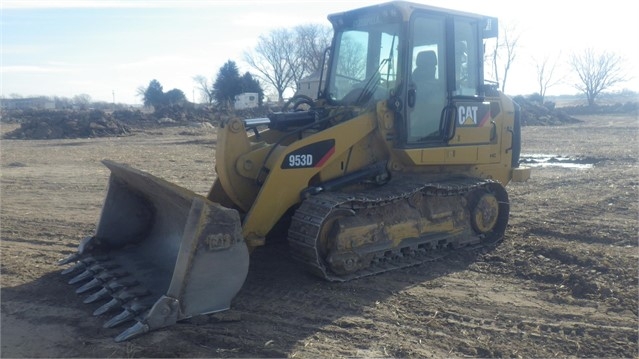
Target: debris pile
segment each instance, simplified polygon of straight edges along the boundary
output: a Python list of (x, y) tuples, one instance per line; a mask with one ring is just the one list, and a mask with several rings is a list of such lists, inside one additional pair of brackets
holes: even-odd
[(128, 110), (117, 110), (113, 112), (112, 116), (117, 120), (134, 128), (152, 128), (178, 126), (190, 125), (196, 123), (205, 123), (216, 124), (219, 120), (219, 114), (213, 107), (201, 106), (174, 105), (174, 106), (161, 107), (156, 109), (152, 109), (152, 111), (136, 109)]
[[(265, 106), (253, 109), (237, 110), (219, 110), (211, 106), (195, 106), (191, 104), (170, 106), (155, 109), (151, 112), (138, 109), (124, 109), (107, 112), (95, 109), (89, 110), (45, 110), (39, 109), (3, 110), (0, 119), (7, 123), (21, 123), (20, 128), (5, 134), (2, 138), (13, 139), (61, 139), (122, 136), (130, 134), (132, 128), (145, 129), (172, 126), (180, 126), (196, 123), (207, 123), (214, 126), (231, 117), (251, 118), (266, 117), (269, 113), (281, 109)], [(554, 103), (548, 102), (543, 105), (531, 98), (517, 95), (514, 99), (521, 107), (521, 122), (523, 126), (554, 126), (582, 122), (569, 114), (581, 114), (582, 108), (555, 108)], [(621, 111), (637, 112), (637, 103), (616, 106)]]
[(554, 108), (554, 106), (548, 105), (541, 105), (522, 96), (515, 96), (514, 101), (521, 106), (521, 122), (523, 126), (552, 126), (570, 124), (583, 122), (570, 116), (560, 109)]
[(594, 106), (590, 106), (584, 105), (568, 107), (562, 107), (562, 110), (571, 115), (583, 115), (604, 114), (608, 115), (613, 114), (634, 114), (635, 116), (639, 115), (639, 102), (627, 101), (629, 102), (618, 102), (607, 104), (598, 104)]
[(114, 119), (111, 115), (99, 110), (25, 110), (11, 114), (15, 121), (21, 123), (20, 127), (13, 131), (6, 133), (3, 137), (9, 139), (60, 139), (105, 137), (122, 136), (130, 134), (130, 129), (125, 125)]

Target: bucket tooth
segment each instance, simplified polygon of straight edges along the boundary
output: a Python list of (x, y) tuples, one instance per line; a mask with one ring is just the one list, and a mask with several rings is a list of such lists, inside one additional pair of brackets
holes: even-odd
[(112, 271), (106, 270), (96, 274), (93, 279), (76, 290), (76, 294), (81, 294), (92, 290), (101, 287), (102, 285), (110, 280), (122, 277), (128, 274), (126, 271)]
[(88, 292), (97, 288), (101, 287), (103, 283), (102, 281), (96, 278), (95, 278), (75, 290), (76, 295), (77, 294), (82, 294)]
[(113, 299), (95, 310), (93, 313), (94, 316), (98, 316), (112, 311), (120, 307), (121, 307), (122, 304), (118, 299), (114, 298)]
[(86, 268), (86, 265), (80, 261), (73, 266), (63, 270), (61, 273), (62, 275), (66, 275), (71, 274), (77, 272)]
[(115, 316), (108, 321), (102, 326), (105, 328), (112, 328), (120, 325), (128, 321), (135, 319), (136, 316), (150, 308), (148, 301), (145, 302), (136, 301), (131, 305), (127, 306), (121, 313)]
[[(76, 262), (93, 263), (98, 260), (105, 260), (105, 255), (99, 255), (98, 258), (88, 255), (82, 250), (78, 250), (78, 251), (70, 255), (64, 259), (58, 261), (58, 265), (61, 266), (72, 262)], [(87, 241), (91, 238), (89, 236), (82, 241)]]
[(150, 331), (151, 330), (149, 326), (139, 321), (138, 320), (135, 324), (115, 337), (115, 342), (121, 342), (137, 337)]
[(86, 304), (92, 303), (109, 297), (115, 293), (121, 290), (138, 284), (137, 280), (132, 277), (124, 277), (122, 278), (114, 279), (103, 285), (103, 288), (87, 297), (83, 302)]
[(69, 263), (78, 261), (82, 256), (80, 253), (76, 252), (63, 259), (58, 262), (58, 265), (64, 265)]
[(103, 325), (103, 328), (113, 328), (126, 322), (134, 319), (137, 314), (131, 311), (127, 308), (128, 309), (125, 309), (119, 314), (115, 316), (108, 321)]
[(102, 289), (90, 295), (82, 301), (84, 302), (82, 303), (88, 304), (107, 298), (111, 296), (111, 292), (105, 288), (103, 287)]
[(69, 280), (68, 284), (76, 284), (89, 279), (96, 273), (90, 270), (91, 269), (86, 269), (85, 271), (76, 276), (70, 280)]
[(90, 279), (97, 274), (103, 271), (110, 269), (116, 268), (118, 266), (113, 263), (99, 263), (90, 266), (86, 270), (70, 280), (68, 283), (71, 284), (75, 284)]
[(96, 263), (96, 262), (100, 259), (92, 256), (90, 256), (80, 260), (73, 266), (66, 269), (61, 272), (62, 275), (66, 275), (84, 270), (88, 267)]
[[(162, 296), (152, 305), (148, 311), (138, 317), (135, 324), (120, 334), (115, 339), (116, 342), (120, 342), (134, 338), (153, 330), (174, 324), (179, 318), (181, 310), (179, 300), (166, 296)], [(134, 305), (129, 307), (132, 310), (137, 310), (134, 301)], [(143, 302), (139, 304), (147, 304)]]
[(82, 239), (77, 252), (70, 255), (66, 258), (58, 261), (58, 265), (64, 265), (69, 263), (78, 261), (85, 260), (89, 251), (91, 251), (92, 244), (91, 243), (95, 242), (95, 238), (91, 236)]
[(93, 314), (94, 316), (98, 316), (109, 312), (135, 299), (150, 295), (151, 293), (146, 289), (137, 287), (130, 290), (128, 289), (124, 289), (114, 294), (112, 300), (95, 310)]

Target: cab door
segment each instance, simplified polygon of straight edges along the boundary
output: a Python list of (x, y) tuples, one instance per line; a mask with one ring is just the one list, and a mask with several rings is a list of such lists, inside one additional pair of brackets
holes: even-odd
[(498, 145), (496, 139), (497, 130), (492, 120), (496, 105), (485, 101), (482, 91), (483, 79), (483, 43), (481, 29), (482, 22), (478, 19), (435, 12), (416, 12), (410, 21), (410, 37), (408, 53), (409, 65), (406, 100), (406, 129), (405, 144), (411, 158), (419, 164), (434, 164), (449, 163), (470, 164), (498, 162)]
[(410, 61), (408, 78), (407, 109), (407, 134), (406, 139), (408, 146), (415, 146), (442, 145), (442, 135), (440, 131), (441, 115), (447, 104), (447, 74), (446, 47), (446, 17), (442, 14), (417, 13), (413, 16), (410, 25), (409, 57)]

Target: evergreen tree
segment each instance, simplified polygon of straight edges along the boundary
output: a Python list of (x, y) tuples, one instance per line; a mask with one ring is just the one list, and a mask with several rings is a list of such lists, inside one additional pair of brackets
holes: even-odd
[(149, 85), (144, 92), (143, 102), (145, 106), (150, 106), (157, 107), (162, 105), (164, 101), (164, 97), (163, 88), (161, 84), (155, 79), (150, 81)]
[(143, 97), (143, 102), (145, 106), (152, 106), (157, 109), (163, 107), (183, 104), (188, 101), (185, 95), (180, 89), (173, 89), (165, 93), (164, 94), (162, 85), (155, 79), (149, 82), (148, 88), (141, 87), (138, 88), (138, 94)]
[(229, 104), (232, 106), (235, 100), (235, 96), (243, 92), (238, 67), (234, 61), (228, 60), (220, 69), (213, 87), (215, 99), (219, 105), (225, 106)]

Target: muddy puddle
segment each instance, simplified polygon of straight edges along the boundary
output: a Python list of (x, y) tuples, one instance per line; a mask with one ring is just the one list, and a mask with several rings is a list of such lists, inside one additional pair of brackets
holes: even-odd
[(574, 169), (586, 169), (591, 168), (601, 160), (593, 157), (573, 156), (568, 156), (549, 154), (522, 154), (520, 158), (520, 164), (530, 167), (560, 167)]

